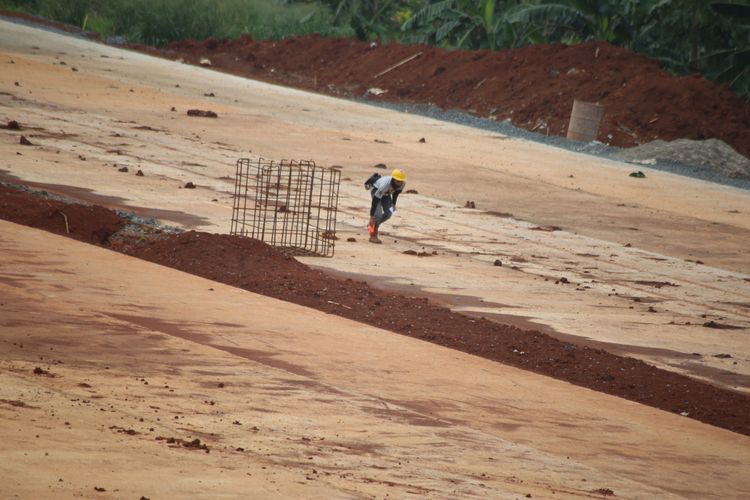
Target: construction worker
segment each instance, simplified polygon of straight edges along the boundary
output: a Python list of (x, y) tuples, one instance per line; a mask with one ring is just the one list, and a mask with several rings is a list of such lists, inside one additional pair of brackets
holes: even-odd
[(396, 210), (396, 203), (399, 195), (405, 186), (406, 176), (405, 172), (399, 169), (394, 169), (390, 176), (383, 176), (371, 183), (371, 191), (372, 199), (368, 229), (370, 236), (369, 242), (377, 244), (382, 243), (378, 236), (378, 232), (380, 225), (391, 217)]

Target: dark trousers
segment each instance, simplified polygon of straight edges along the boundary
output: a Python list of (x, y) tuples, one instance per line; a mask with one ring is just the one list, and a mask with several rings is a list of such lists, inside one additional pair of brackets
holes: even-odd
[(393, 201), (391, 195), (384, 195), (380, 200), (376, 207), (375, 214), (374, 213), (376, 229), (377, 227), (378, 229), (380, 225), (389, 219), (392, 215), (390, 209), (393, 205)]

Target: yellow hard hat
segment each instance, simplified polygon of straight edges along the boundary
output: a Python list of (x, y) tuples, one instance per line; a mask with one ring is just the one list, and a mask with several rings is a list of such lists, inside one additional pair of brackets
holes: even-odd
[(392, 178), (396, 180), (397, 181), (403, 182), (406, 180), (406, 176), (405, 172), (399, 169), (394, 169), (391, 174)]

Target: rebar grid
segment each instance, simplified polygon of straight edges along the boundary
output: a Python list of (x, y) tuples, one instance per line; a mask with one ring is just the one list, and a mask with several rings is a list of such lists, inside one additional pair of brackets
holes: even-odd
[(335, 247), (336, 220), (340, 178), (340, 170), (319, 167), (312, 161), (283, 160), (277, 162), (260, 158), (255, 162), (243, 157), (237, 161), (233, 209), (230, 233), (264, 241), (289, 255), (333, 256)]

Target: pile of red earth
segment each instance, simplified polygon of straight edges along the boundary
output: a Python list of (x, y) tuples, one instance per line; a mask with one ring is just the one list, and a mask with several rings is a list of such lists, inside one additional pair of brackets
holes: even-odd
[[(198, 64), (203, 57), (209, 59), (213, 68), (230, 73), (334, 95), (360, 97), (373, 87), (386, 91), (379, 96), (368, 94), (370, 99), (404, 103), (429, 103), (444, 109), (455, 109), (498, 120), (510, 119), (516, 126), (548, 135), (566, 135), (573, 99), (600, 103), (606, 108), (598, 140), (620, 147), (628, 147), (656, 140), (719, 138), (745, 156), (750, 158), (750, 106), (727, 87), (709, 81), (698, 75), (676, 77), (661, 69), (659, 62), (604, 42), (592, 42), (574, 46), (540, 45), (501, 51), (451, 51), (424, 45), (372, 44), (352, 39), (339, 39), (310, 36), (291, 38), (281, 41), (257, 41), (245, 35), (238, 39), (175, 42), (163, 50), (140, 46), (133, 47), (154, 54)], [(415, 54), (419, 56), (384, 74), (379, 74)]]
[[(742, 434), (750, 435), (750, 397), (651, 366), (636, 359), (615, 355), (602, 350), (564, 342), (540, 332), (527, 330), (457, 313), (423, 298), (404, 296), (373, 288), (365, 282), (338, 278), (310, 268), (260, 241), (234, 236), (194, 232), (175, 234), (158, 234), (128, 239), (125, 232), (112, 239), (100, 238), (116, 227), (122, 227), (127, 221), (116, 222), (117, 215), (101, 207), (88, 207), (51, 201), (41, 196), (15, 190), (0, 184), (0, 218), (49, 230), (63, 235), (67, 234), (58, 213), (90, 215), (70, 220), (72, 235), (144, 259), (219, 282), (308, 307), (545, 375), (675, 413)], [(378, 339), (374, 337), (372, 342), (376, 349)]]

